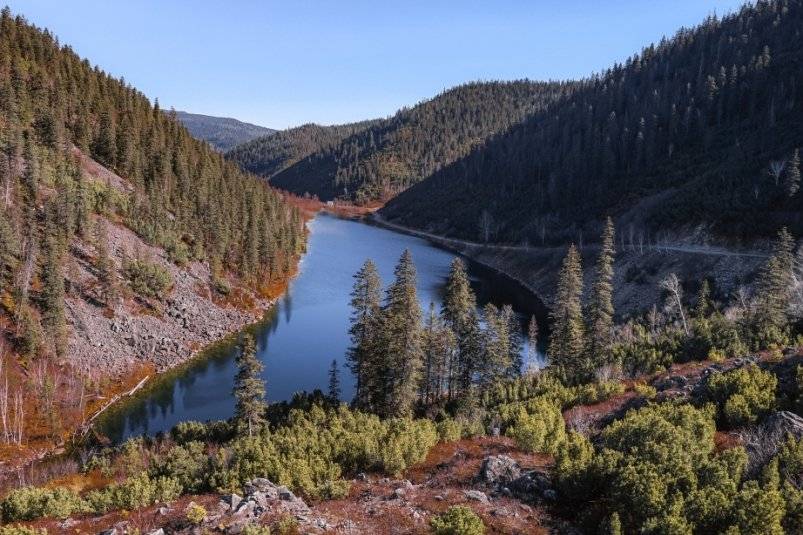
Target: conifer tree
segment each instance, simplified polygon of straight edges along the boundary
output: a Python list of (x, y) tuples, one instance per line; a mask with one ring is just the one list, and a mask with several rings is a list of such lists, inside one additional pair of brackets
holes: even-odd
[(351, 343), (346, 356), (348, 366), (355, 378), (355, 405), (359, 408), (370, 409), (372, 392), (374, 384), (378, 378), (379, 367), (375, 355), (379, 333), (381, 305), (381, 281), (375, 264), (370, 260), (366, 260), (359, 272), (354, 277), (355, 281), (351, 296), (350, 305), (352, 309), (350, 333)]
[(710, 299), (710, 286), (707, 279), (703, 279), (698, 293), (694, 312), (697, 319), (700, 320), (705, 319), (711, 312), (712, 305)]
[(608, 216), (602, 238), (602, 248), (597, 261), (594, 285), (592, 291), (589, 314), (589, 358), (593, 366), (598, 367), (606, 362), (612, 335), (614, 310), (613, 301), (613, 267), (615, 251), (615, 231), (612, 219)]
[(66, 321), (64, 305), (65, 291), (61, 249), (54, 236), (47, 239), (45, 250), (45, 261), (42, 272), (42, 313), (43, 325), (52, 340), (57, 356), (62, 357), (66, 349)]
[(430, 303), (429, 311), (426, 315), (422, 335), (422, 344), (424, 359), (424, 364), (420, 392), (421, 399), (425, 404), (435, 402), (443, 395), (448, 366), (456, 351), (456, 343), (454, 335), (435, 310), (434, 303)]
[(474, 368), (478, 364), (482, 350), (481, 343), (481, 335), (476, 308), (476, 298), (471, 288), (465, 266), (461, 258), (456, 258), (452, 261), (446, 285), (446, 289), (441, 312), (445, 322), (454, 333), (458, 342), (458, 353), (456, 361), (450, 366), (449, 381), (450, 396), (458, 386), (463, 389), (468, 388), (474, 373)]
[(757, 294), (756, 326), (759, 338), (763, 339), (764, 343), (779, 343), (783, 341), (788, 319), (787, 313), (789, 309), (793, 286), (794, 276), (794, 239), (786, 228), (782, 228), (775, 243), (773, 254), (762, 270), (757, 286)]
[(409, 415), (417, 396), (423, 359), (421, 340), (421, 312), (416, 289), (416, 271), (410, 251), (405, 249), (394, 271), (394, 281), (387, 289), (385, 301), (382, 311), (382, 345), (378, 352), (381, 356), (381, 381), (383, 388), (376, 393), (381, 400), (377, 408), (380, 415), (387, 417), (396, 417)]
[(499, 310), (493, 303), (487, 303), (483, 309), (485, 327), (483, 331), (483, 346), (484, 352), (479, 369), (480, 379), (483, 385), (487, 387), (500, 381), (507, 373), (511, 366), (510, 353), (509, 323), (503, 311)]
[(340, 399), (341, 393), (339, 374), (339, 369), (337, 359), (333, 359), (329, 371), (328, 396), (333, 403), (337, 403)]
[(243, 435), (252, 436), (264, 422), (265, 402), (265, 384), (261, 377), (263, 365), (256, 355), (256, 344), (252, 335), (245, 334), (241, 343), (239, 352), (236, 358), (236, 362), (238, 369), (235, 379), (233, 393), (236, 401), (234, 418), (238, 432)]
[(95, 243), (96, 255), (95, 266), (97, 270), (97, 277), (100, 283), (101, 293), (101, 298), (107, 306), (112, 304), (117, 296), (117, 291), (116, 276), (114, 264), (109, 254), (108, 245), (108, 235), (106, 229), (106, 225), (103, 219), (97, 218), (95, 228)]
[(563, 262), (560, 272), (554, 306), (551, 313), (552, 327), (549, 349), (549, 358), (565, 381), (575, 384), (581, 382), (587, 377), (588, 369), (584, 356), (585, 344), (585, 336), (581, 301), (583, 281), (580, 255), (575, 246), (571, 245)]
[(794, 152), (792, 157), (787, 164), (785, 176), (785, 184), (788, 196), (792, 197), (796, 195), (800, 189), (801, 176), (800, 165), (800, 158), (799, 151), (797, 148)]
[(513, 309), (511, 305), (507, 304), (502, 307), (501, 312), (507, 327), (508, 339), (508, 359), (509, 365), (506, 374), (508, 379), (514, 379), (521, 375), (523, 364), (522, 358), (523, 344), (520, 321)]
[(527, 335), (527, 360), (524, 365), (524, 373), (532, 373), (536, 368), (536, 361), (538, 353), (539, 328), (535, 316), (531, 316), (528, 326)]

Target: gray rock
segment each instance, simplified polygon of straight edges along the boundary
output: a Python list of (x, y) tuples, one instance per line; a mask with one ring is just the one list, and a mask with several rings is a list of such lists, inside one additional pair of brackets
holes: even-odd
[(295, 501), (296, 497), (287, 487), (281, 486), (276, 489), (278, 496), (278, 498), (284, 501)]
[(165, 535), (164, 529), (160, 528), (159, 529), (149, 532), (148, 535)]
[(521, 476), (521, 470), (517, 462), (511, 457), (503, 455), (491, 456), (483, 460), (479, 474), (480, 479), (486, 483), (493, 485), (505, 485), (517, 479)]
[(464, 495), (467, 499), (477, 501), (483, 503), (488, 503), (489, 500), (487, 495), (480, 491), (471, 489), (473, 490), (468, 490), (464, 491)]

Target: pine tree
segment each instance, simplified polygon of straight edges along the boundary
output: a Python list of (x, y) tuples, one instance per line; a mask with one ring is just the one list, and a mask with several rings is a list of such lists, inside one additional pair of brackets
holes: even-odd
[(520, 321), (513, 309), (511, 305), (507, 304), (502, 307), (502, 316), (507, 326), (508, 340), (508, 360), (509, 364), (506, 373), (508, 379), (515, 379), (521, 375), (523, 364), (522, 358), (523, 344)]
[(531, 316), (528, 326), (527, 335), (527, 360), (524, 365), (524, 373), (531, 373), (535, 371), (537, 366), (539, 331), (538, 323), (535, 316)]
[(698, 293), (694, 312), (697, 319), (700, 320), (705, 319), (711, 313), (710, 286), (707, 279), (703, 279)]
[(341, 391), (339, 375), (339, 369), (337, 359), (333, 359), (329, 371), (328, 397), (334, 404), (340, 401)]
[(454, 356), (456, 348), (456, 343), (454, 335), (444, 323), (435, 309), (434, 303), (430, 303), (429, 311), (426, 316), (422, 333), (422, 344), (424, 359), (424, 364), (420, 392), (420, 399), (426, 404), (435, 402), (443, 396), (448, 366)]
[(613, 302), (613, 269), (615, 250), (615, 231), (612, 219), (608, 216), (602, 238), (602, 247), (596, 266), (596, 276), (592, 290), (589, 314), (590, 318), (589, 333), (589, 356), (592, 366), (599, 367), (606, 363), (612, 334), (614, 309)]
[(115, 266), (109, 254), (108, 245), (108, 235), (106, 229), (106, 225), (103, 219), (99, 218), (96, 220), (95, 233), (95, 243), (96, 255), (95, 266), (97, 270), (97, 277), (100, 284), (101, 292), (101, 298), (107, 306), (112, 305), (118, 294), (117, 290)]
[(257, 357), (255, 340), (251, 334), (245, 334), (240, 345), (240, 350), (236, 358), (238, 369), (235, 379), (233, 393), (236, 401), (234, 417), (238, 433), (250, 436), (259, 429), (264, 422), (265, 402), (266, 393), (265, 384), (261, 377), (263, 365)]
[(394, 271), (395, 280), (387, 289), (385, 301), (382, 311), (382, 345), (378, 352), (381, 356), (381, 382), (385, 384), (383, 389), (377, 393), (381, 400), (377, 408), (380, 415), (386, 417), (396, 417), (410, 415), (417, 396), (423, 359), (421, 343), (421, 312), (416, 289), (416, 271), (410, 251), (405, 249)]
[(66, 349), (66, 322), (64, 301), (65, 297), (65, 291), (61, 249), (55, 237), (48, 237), (45, 247), (45, 261), (42, 272), (42, 297), (41, 302), (43, 325), (51, 338), (57, 356), (62, 357)]
[(465, 389), (469, 387), (482, 351), (479, 321), (476, 310), (476, 298), (471, 288), (465, 266), (461, 258), (456, 258), (452, 261), (446, 285), (446, 289), (441, 312), (443, 319), (455, 335), (458, 343), (458, 357), (450, 367), (448, 383), (450, 397), (458, 387)]
[(350, 333), (351, 343), (346, 356), (348, 366), (355, 378), (355, 404), (358, 408), (370, 409), (371, 403), (371, 395), (375, 390), (373, 386), (377, 379), (378, 369), (377, 363), (374, 357), (376, 352), (381, 308), (381, 281), (375, 264), (370, 260), (366, 260), (359, 272), (354, 277), (355, 281), (351, 296), (350, 305), (352, 309)]
[(549, 349), (549, 358), (565, 381), (576, 384), (587, 378), (588, 368), (584, 355), (585, 345), (585, 336), (581, 301), (583, 281), (582, 276), (581, 260), (575, 246), (571, 245), (563, 262), (559, 275), (558, 286), (553, 309), (551, 313), (552, 327)]
[(782, 343), (785, 339), (785, 332), (788, 321), (788, 316), (794, 280), (794, 239), (786, 228), (782, 228), (775, 243), (773, 254), (764, 267), (757, 283), (757, 298), (756, 323), (757, 333), (763, 344), (774, 343)]
[(785, 184), (788, 196), (792, 197), (796, 195), (800, 189), (801, 176), (800, 165), (800, 159), (799, 150), (796, 149), (786, 167), (785, 178)]

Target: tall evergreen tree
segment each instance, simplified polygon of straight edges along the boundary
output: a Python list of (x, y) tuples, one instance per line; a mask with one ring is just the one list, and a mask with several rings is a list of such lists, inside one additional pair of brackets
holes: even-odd
[(694, 312), (697, 319), (705, 319), (711, 312), (712, 307), (710, 295), (711, 293), (708, 279), (704, 279), (701, 283), (697, 298)]
[(800, 190), (801, 177), (800, 164), (801, 166), (799, 151), (800, 150), (796, 149), (786, 167), (785, 180), (785, 186), (789, 197), (795, 196)]
[(425, 403), (432, 403), (441, 398), (444, 392), (448, 366), (455, 355), (456, 347), (456, 341), (454, 335), (449, 327), (445, 325), (443, 321), (435, 309), (434, 303), (430, 303), (429, 311), (426, 315), (422, 335), (422, 343), (424, 362), (420, 393), (421, 400)]
[(460, 258), (456, 258), (452, 261), (446, 285), (446, 289), (441, 312), (445, 322), (455, 334), (458, 342), (458, 354), (449, 374), (449, 391), (451, 395), (458, 387), (464, 389), (468, 388), (481, 355), (481, 334), (479, 326), (479, 320), (476, 310), (476, 298), (470, 284), (464, 263)]
[(42, 271), (42, 320), (47, 333), (51, 338), (57, 356), (62, 357), (66, 349), (66, 323), (64, 299), (65, 293), (61, 248), (57, 241), (56, 237), (48, 237), (45, 247), (45, 261)]
[(329, 371), (328, 396), (332, 402), (336, 403), (340, 400), (341, 392), (339, 373), (339, 369), (337, 359), (333, 359)]
[(538, 352), (539, 330), (538, 323), (535, 316), (531, 316), (528, 326), (527, 335), (527, 360), (524, 365), (524, 373), (533, 373), (536, 369)]
[(369, 409), (371, 404), (372, 387), (378, 378), (378, 364), (375, 358), (379, 333), (381, 305), (381, 281), (375, 264), (370, 260), (366, 260), (359, 272), (354, 277), (355, 281), (351, 296), (350, 305), (352, 309), (350, 333), (351, 343), (346, 356), (348, 366), (355, 378), (355, 405), (360, 408)]
[(569, 383), (577, 383), (582, 381), (587, 377), (588, 367), (584, 356), (585, 346), (585, 336), (581, 302), (583, 279), (580, 256), (575, 246), (571, 245), (563, 262), (559, 275), (558, 285), (553, 308), (551, 312), (552, 328), (548, 355), (552, 365), (557, 369), (559, 374)]
[(101, 294), (101, 298), (107, 306), (112, 305), (118, 294), (117, 289), (115, 266), (109, 254), (108, 245), (108, 235), (106, 229), (106, 225), (104, 219), (98, 218), (95, 225), (95, 243), (96, 255), (95, 266), (97, 270), (97, 277), (100, 284)]
[(794, 251), (795, 241), (786, 228), (782, 228), (774, 245), (774, 252), (762, 270), (757, 286), (757, 295), (756, 326), (759, 338), (765, 343), (780, 343), (786, 338), (784, 333), (788, 322), (788, 315), (794, 280)]
[(523, 342), (521, 330), (521, 325), (519, 319), (511, 305), (507, 304), (502, 307), (501, 314), (507, 326), (508, 340), (508, 356), (509, 365), (506, 374), (508, 379), (514, 379), (520, 376), (522, 371), (523, 365), (522, 355), (523, 347)]
[(484, 387), (492, 385), (504, 378), (511, 366), (510, 351), (509, 323), (504, 312), (500, 310), (492, 303), (487, 303), (483, 309), (484, 321), (483, 338), (483, 356), (479, 369), (480, 380)]
[(612, 335), (614, 309), (613, 302), (613, 269), (615, 250), (615, 231), (612, 219), (608, 216), (602, 236), (602, 244), (595, 271), (595, 279), (592, 289), (589, 314), (589, 358), (592, 365), (598, 367), (606, 363)]
[(252, 436), (264, 422), (265, 402), (266, 393), (265, 384), (261, 377), (263, 365), (256, 355), (256, 344), (252, 335), (246, 333), (242, 340), (236, 362), (238, 369), (235, 379), (233, 394), (236, 401), (234, 418), (239, 433), (245, 435)]
[(382, 345), (380, 349), (383, 388), (378, 393), (381, 399), (378, 409), (380, 415), (388, 417), (404, 416), (410, 414), (417, 396), (423, 357), (421, 342), (421, 312), (416, 289), (416, 270), (410, 251), (405, 249), (394, 271), (394, 281), (387, 289), (385, 301), (382, 311)]

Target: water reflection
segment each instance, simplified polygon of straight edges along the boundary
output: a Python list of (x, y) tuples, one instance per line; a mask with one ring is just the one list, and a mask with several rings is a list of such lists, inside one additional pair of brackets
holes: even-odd
[[(297, 391), (327, 388), (329, 363), (336, 358), (341, 365), (348, 343), (349, 294), (354, 275), (367, 257), (373, 259), (385, 284), (390, 282), (395, 264), (404, 249), (410, 248), (418, 270), (418, 290), (424, 311), (433, 301), (438, 308), (442, 300), (445, 280), (453, 254), (435, 247), (420, 239), (357, 222), (321, 215), (312, 222), (309, 249), (300, 266), (300, 273), (286, 294), (265, 316), (264, 320), (252, 329), (256, 339), (258, 355), (265, 365), (264, 375), (269, 401), (287, 400)], [(136, 398), (105, 418), (100, 430), (115, 441), (141, 434), (152, 434), (169, 429), (181, 421), (192, 420), (202, 421), (228, 418), (233, 412), (234, 403), (231, 394), (235, 372), (236, 336), (208, 351), (209, 355), (161, 379)], [(481, 306), (490, 301), (498, 305), (510, 303), (521, 317), (523, 332), (530, 315), (543, 313), (542, 308), (515, 283), (483, 267), (469, 263), (469, 274)], [(352, 397), (354, 385), (352, 376), (343, 368), (340, 376), (344, 399)]]

